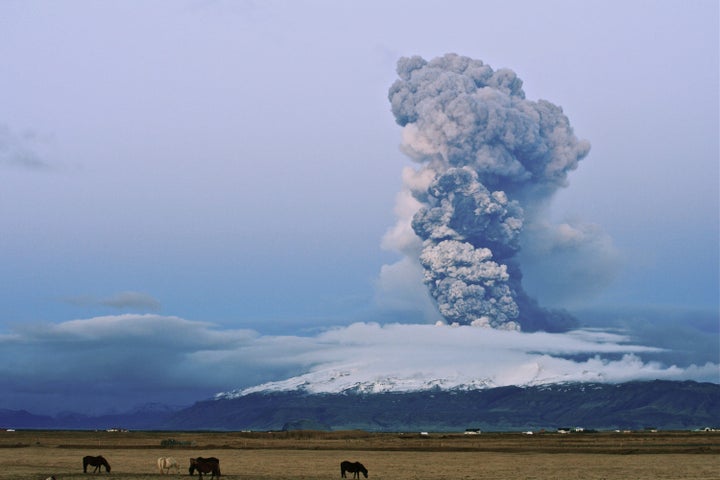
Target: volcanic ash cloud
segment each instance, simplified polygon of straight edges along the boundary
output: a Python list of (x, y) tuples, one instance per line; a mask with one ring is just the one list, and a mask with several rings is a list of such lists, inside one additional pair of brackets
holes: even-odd
[(567, 184), (567, 175), (589, 151), (589, 143), (576, 138), (567, 118), (560, 107), (543, 100), (526, 100), (522, 82), (512, 70), (504, 69), (494, 70), (480, 60), (449, 54), (429, 61), (416, 57), (399, 59), (397, 70), (399, 78), (390, 88), (389, 98), (396, 121), (402, 128), (402, 150), (421, 166), (404, 171), (404, 191), (416, 206), (405, 234), (416, 238), (401, 240), (404, 219), (394, 230), (395, 243), (405, 254), (419, 259), (424, 272), (424, 281), (441, 314), (448, 323), (489, 326), (500, 329), (562, 331), (574, 327), (574, 319), (566, 312), (543, 309), (523, 291), (521, 269), (517, 259), (523, 229), (529, 225), (537, 226), (547, 223), (538, 218), (553, 193)]

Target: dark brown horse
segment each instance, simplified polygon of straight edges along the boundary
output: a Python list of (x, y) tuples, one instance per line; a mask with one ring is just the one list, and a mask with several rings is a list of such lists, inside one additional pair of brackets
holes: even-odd
[(199, 474), (199, 479), (202, 480), (202, 473), (212, 473), (211, 478), (220, 477), (219, 459), (212, 457), (206, 458), (198, 457), (196, 458), (190, 458), (189, 474), (193, 475), (195, 470), (197, 470)]
[(342, 461), (340, 465), (341, 469), (341, 477), (346, 479), (346, 472), (353, 473), (353, 478), (359, 479), (359, 474), (362, 473), (366, 479), (368, 476), (368, 470), (359, 462)]
[(87, 469), (88, 465), (93, 466), (94, 468), (93, 473), (98, 473), (102, 471), (101, 467), (105, 466), (106, 472), (110, 473), (111, 469), (110, 465), (104, 457), (100, 455), (101, 456), (87, 456), (83, 457), (83, 472), (87, 474)]

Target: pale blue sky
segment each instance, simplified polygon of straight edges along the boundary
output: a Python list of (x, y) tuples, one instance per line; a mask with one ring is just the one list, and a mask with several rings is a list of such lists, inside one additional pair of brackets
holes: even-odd
[[(0, 340), (24, 346), (18, 358), (43, 356), (40, 340), (27, 332), (66, 322), (144, 313), (212, 324), (219, 331), (243, 328), (267, 335), (312, 335), (319, 328), (362, 322), (427, 323), (432, 316), (423, 305), (403, 310), (377, 289), (381, 268), (401, 258), (398, 253), (381, 249), (382, 236), (395, 223), (395, 198), (401, 187), (401, 169), (413, 163), (399, 151), (401, 129), (394, 121), (387, 97), (399, 56), (420, 55), (428, 60), (451, 51), (516, 71), (529, 99), (547, 99), (563, 108), (578, 137), (589, 141), (593, 148), (552, 204), (552, 218), (596, 224), (611, 240), (618, 264), (597, 266), (603, 281), (565, 282), (556, 264), (534, 262), (526, 268), (526, 289), (543, 303), (579, 311), (650, 307), (666, 319), (672, 312), (703, 311), (701, 323), (717, 336), (719, 187), (718, 6), (717, 1), (346, 1), (138, 1), (118, 2), (2, 0), (0, 6), (0, 297)], [(181, 396), (184, 402), (205, 394), (304, 371), (297, 365), (270, 374), (239, 372)], [(31, 389), (26, 382), (1, 407), (13, 408)], [(14, 367), (2, 360), (11, 378), (33, 362)], [(705, 350), (697, 360), (718, 362), (717, 352)], [(38, 367), (38, 383), (49, 373)], [(592, 325), (604, 324), (593, 312)], [(606, 324), (617, 326), (617, 313)], [(572, 257), (562, 267), (572, 270)], [(122, 343), (111, 335), (103, 341)]]

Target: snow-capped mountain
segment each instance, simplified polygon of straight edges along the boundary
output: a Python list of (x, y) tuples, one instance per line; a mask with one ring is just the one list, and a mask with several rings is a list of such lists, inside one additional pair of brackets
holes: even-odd
[[(507, 386), (533, 386), (563, 383), (621, 383), (634, 380), (683, 379), (687, 369), (644, 360), (641, 355), (657, 352), (657, 348), (631, 344), (626, 337), (602, 331), (580, 330), (558, 335), (541, 332), (522, 334), (518, 332), (469, 327), (427, 326), (409, 328), (402, 325), (381, 326), (355, 324), (342, 331), (334, 330), (326, 332), (311, 355), (307, 354), (303, 358), (309, 365), (307, 372), (294, 377), (216, 394), (217, 399), (235, 398), (258, 392), (276, 392), (297, 391), (314, 394), (352, 392), (378, 393), (393, 392), (412, 392), (432, 390), (474, 390)], [(703, 367), (693, 367), (700, 378), (714, 374), (713, 366), (709, 364)]]
[(370, 364), (355, 364), (341, 367), (323, 368), (314, 370), (302, 375), (279, 381), (269, 382), (250, 387), (216, 394), (214, 399), (232, 399), (255, 393), (290, 392), (294, 391), (312, 394), (371, 393), (387, 393), (418, 392), (434, 390), (453, 391), (472, 391), (511, 385), (520, 386), (532, 386), (573, 382), (603, 382), (604, 378), (596, 373), (587, 372), (583, 375), (559, 375), (538, 362), (530, 362), (518, 368), (510, 375), (503, 373), (502, 379), (492, 376), (478, 376), (476, 365), (446, 367), (425, 365), (414, 368), (406, 364), (395, 368), (389, 367), (382, 373)]
[(390, 375), (374, 375), (368, 372), (364, 373), (355, 369), (326, 370), (309, 373), (281, 381), (270, 382), (247, 388), (218, 393), (215, 399), (229, 399), (241, 397), (253, 393), (265, 393), (291, 391), (301, 391), (312, 394), (331, 393), (369, 393), (414, 392), (432, 390), (478, 390), (498, 386), (488, 379), (471, 378), (456, 374), (450, 375), (444, 378), (435, 376), (424, 376), (419, 373), (410, 376)]

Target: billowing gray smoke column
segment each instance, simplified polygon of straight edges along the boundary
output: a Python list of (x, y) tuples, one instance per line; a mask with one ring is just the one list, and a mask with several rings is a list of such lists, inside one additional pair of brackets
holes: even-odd
[(397, 123), (403, 127), (403, 150), (422, 166), (407, 187), (421, 206), (412, 219), (412, 229), (423, 242), (419, 259), (425, 273), (425, 281), (443, 317), (450, 323), (482, 325), (505, 329), (564, 331), (574, 326), (575, 320), (567, 313), (540, 308), (523, 290), (521, 270), (516, 260), (523, 228), (558, 188), (566, 185), (566, 176), (589, 151), (589, 144), (576, 138), (561, 108), (544, 100), (526, 101), (521, 81), (512, 70), (504, 69), (494, 70), (479, 60), (449, 54), (429, 61), (416, 57), (399, 59), (397, 70), (400, 78), (390, 87), (389, 98)]

